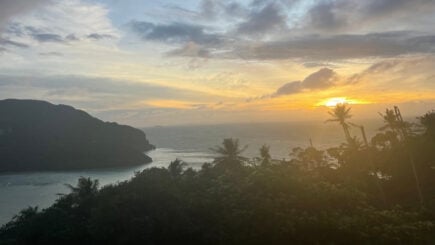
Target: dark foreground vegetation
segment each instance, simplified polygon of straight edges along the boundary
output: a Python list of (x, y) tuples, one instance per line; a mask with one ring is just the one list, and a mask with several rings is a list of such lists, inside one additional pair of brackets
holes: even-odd
[(50, 207), (41, 211), (32, 207), (24, 210), (0, 230), (0, 244), (240, 244), (435, 244), (435, 112), (430, 112), (420, 118), (420, 130), (403, 121), (399, 111), (388, 110), (382, 115), (386, 126), (369, 142), (365, 140), (364, 127), (353, 125), (362, 129), (361, 141), (350, 133), (349, 110), (346, 106), (337, 106), (331, 113), (331, 121), (337, 121), (343, 128), (346, 144), (323, 151), (313, 147), (292, 149), (290, 161), (273, 160), (266, 145), (261, 148), (257, 159), (242, 158), (243, 150), (236, 139), (225, 139), (222, 145), (212, 150), (218, 154), (213, 163), (206, 164), (198, 171), (187, 168), (182, 161), (176, 160), (166, 169), (148, 169), (136, 174), (131, 180), (98, 188), (98, 181), (85, 178), (79, 179), (77, 186), (70, 186), (72, 192), (62, 196)]
[(102, 121), (91, 116), (85, 112), (66, 105), (54, 105), (44, 101), (7, 99), (0, 101), (0, 172), (5, 171), (54, 170), (85, 169), (107, 167), (124, 167), (130, 165), (136, 165), (151, 162), (150, 158), (142, 153), (145, 151), (150, 150), (154, 147), (148, 141), (142, 131), (131, 127)]

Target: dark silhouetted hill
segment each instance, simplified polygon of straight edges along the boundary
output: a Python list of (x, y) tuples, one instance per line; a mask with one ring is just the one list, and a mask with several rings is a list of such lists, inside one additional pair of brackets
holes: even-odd
[(58, 170), (64, 170), (86, 168), (118, 167), (141, 164), (151, 162), (151, 158), (143, 153), (154, 148), (148, 141), (145, 135), (141, 130), (115, 123), (104, 122), (91, 116), (85, 112), (66, 105), (54, 105), (44, 101), (7, 99), (0, 101), (0, 171)]

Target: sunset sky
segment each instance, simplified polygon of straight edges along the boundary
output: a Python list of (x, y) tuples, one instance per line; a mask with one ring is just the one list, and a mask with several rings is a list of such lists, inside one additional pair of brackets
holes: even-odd
[(244, 0), (158, 0), (154, 1), (124, 0), (0, 0), (0, 98), (40, 99), (70, 105), (85, 110), (98, 118), (137, 126), (242, 122), (325, 120), (328, 109), (325, 105), (344, 97), (353, 107), (353, 113), (359, 117), (376, 117), (386, 106), (399, 105), (406, 116), (416, 116), (435, 108), (435, 0)]

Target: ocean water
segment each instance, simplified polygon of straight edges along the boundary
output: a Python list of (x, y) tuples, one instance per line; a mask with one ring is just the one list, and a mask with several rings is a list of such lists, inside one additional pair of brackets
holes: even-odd
[[(209, 125), (187, 126), (165, 127), (157, 126), (144, 129), (150, 142), (157, 146), (172, 149), (176, 149), (181, 151), (202, 152), (212, 153), (211, 148), (221, 144), (224, 138), (237, 138), (242, 146), (248, 147), (244, 153), (246, 157), (254, 157), (259, 155), (259, 148), (264, 144), (268, 144), (273, 158), (278, 159), (289, 158), (290, 150), (295, 147), (309, 147), (311, 143), (317, 148), (323, 149), (340, 144), (344, 141), (344, 134), (341, 127), (335, 123), (313, 122), (293, 122), (291, 123), (257, 123)], [(372, 137), (383, 123), (378, 120), (366, 120), (364, 123), (368, 137)], [(353, 128), (352, 134), (361, 138), (361, 131), (357, 128)]]
[[(258, 156), (258, 150), (264, 143), (271, 147), (272, 158), (278, 159), (289, 158), (290, 149), (300, 146), (305, 147), (310, 145), (310, 140), (315, 147), (322, 148), (340, 144), (344, 139), (342, 130), (337, 124), (325, 124), (321, 122), (313, 122), (311, 123), (277, 123), (210, 125), (194, 126), (160, 127), (152, 127), (143, 129), (151, 143), (155, 144), (157, 149), (147, 153), (153, 160), (151, 164), (125, 168), (91, 170), (51, 172), (0, 173), (0, 225), (4, 224), (22, 209), (31, 206), (37, 206), (43, 208), (50, 206), (58, 197), (57, 193), (68, 193), (68, 189), (65, 184), (75, 185), (80, 176), (98, 179), (101, 186), (127, 180), (134, 176), (134, 172), (153, 167), (167, 167), (170, 162), (178, 158), (188, 163), (191, 168), (200, 168), (202, 164), (213, 160), (213, 153), (210, 149), (221, 143), (224, 138), (234, 137), (240, 140), (241, 145), (249, 145), (244, 154), (248, 157)], [(365, 122), (369, 136), (374, 134), (380, 122)], [(359, 135), (359, 131), (354, 131), (354, 135)]]

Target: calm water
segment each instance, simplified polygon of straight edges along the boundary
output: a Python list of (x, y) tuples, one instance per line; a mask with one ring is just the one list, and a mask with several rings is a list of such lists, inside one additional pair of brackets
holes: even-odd
[[(68, 189), (63, 185), (66, 183), (75, 185), (80, 176), (89, 177), (99, 179), (101, 185), (113, 183), (130, 179), (134, 174), (134, 172), (153, 167), (165, 167), (174, 159), (179, 158), (189, 163), (191, 167), (198, 168), (205, 162), (211, 162), (213, 157), (210, 148), (220, 144), (224, 138), (232, 137), (239, 138), (242, 145), (249, 144), (245, 155), (251, 157), (258, 155), (258, 149), (264, 144), (270, 145), (272, 156), (277, 159), (288, 158), (289, 150), (297, 146), (308, 146), (310, 137), (315, 147), (324, 148), (332, 145), (336, 145), (343, 141), (343, 133), (340, 127), (334, 124), (319, 123), (285, 123), (243, 124), (196, 126), (160, 127), (144, 128), (150, 142), (156, 145), (157, 149), (148, 153), (153, 159), (153, 163), (141, 166), (118, 169), (90, 170), (63, 172), (0, 173), (0, 224), (7, 222), (18, 212), (25, 207), (32, 206), (47, 207), (55, 201), (58, 193), (67, 193)], [(365, 124), (370, 136), (380, 125), (376, 123), (369, 122)], [(358, 135), (359, 131), (353, 132)]]

